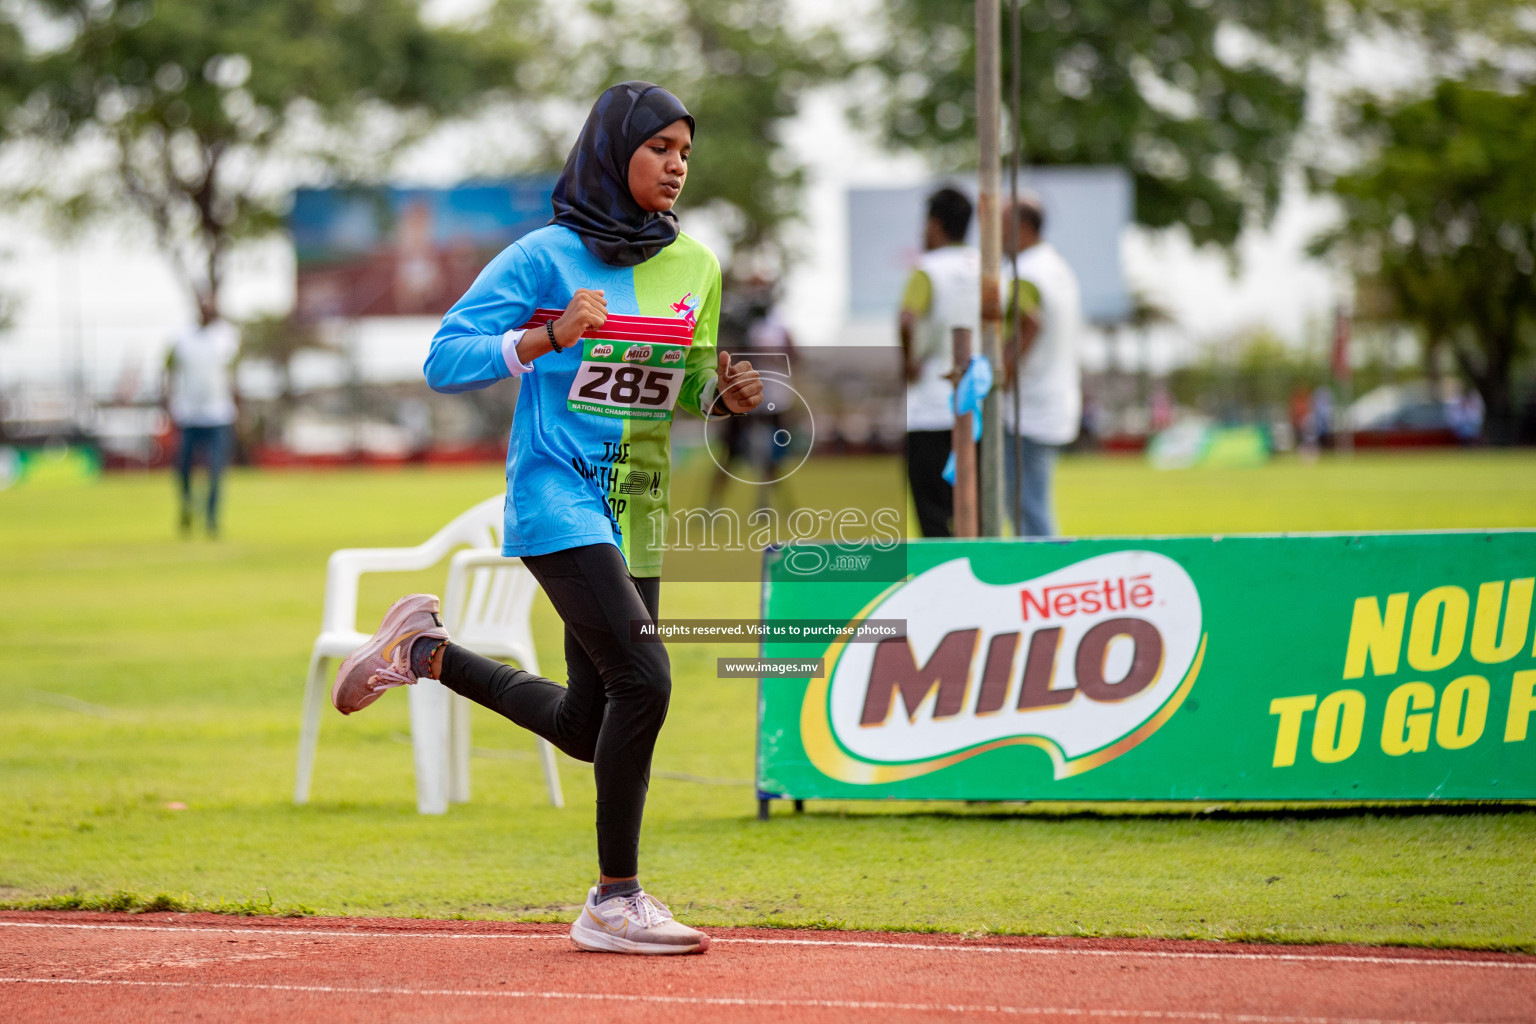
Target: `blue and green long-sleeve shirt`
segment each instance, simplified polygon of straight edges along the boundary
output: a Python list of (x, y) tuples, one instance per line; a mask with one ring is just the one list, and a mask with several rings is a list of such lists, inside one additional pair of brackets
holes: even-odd
[[(429, 387), (451, 394), (486, 387), (514, 375), (522, 378), (508, 449), (504, 555), (536, 555), (594, 543), (613, 543), (621, 549), (633, 576), (660, 576), (669, 497), (671, 415), (678, 407), (701, 417), (714, 402), (721, 273), (716, 257), (685, 233), (651, 259), (634, 267), (613, 267), (591, 256), (574, 230), (554, 224), (529, 233), (495, 257), (447, 314), (434, 338), (424, 368)], [(563, 311), (578, 287), (604, 291), (610, 322), (574, 346), (524, 365), (517, 360), (514, 347), (522, 329), (543, 329), (542, 323)]]

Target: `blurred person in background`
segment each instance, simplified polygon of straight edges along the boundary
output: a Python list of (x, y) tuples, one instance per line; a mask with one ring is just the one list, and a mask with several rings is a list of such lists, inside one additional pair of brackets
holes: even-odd
[(1057, 535), (1052, 479), (1059, 450), (1076, 439), (1083, 411), (1079, 357), (1084, 318), (1077, 278), (1061, 254), (1041, 237), (1046, 215), (1038, 197), (1022, 196), (1005, 218), (1005, 247), (1012, 258), (1014, 282), (1011, 301), (1018, 306), (1019, 334), (1011, 339), (1005, 353), (1005, 387), (1013, 392), (1003, 418), (1012, 421), (1005, 452), (1010, 493), (1019, 497), (1009, 505), (1018, 537), (1049, 537)]
[(720, 338), (743, 344), (763, 375), (763, 402), (752, 415), (728, 417), (720, 426), (724, 451), (717, 456), (715, 473), (710, 483), (706, 504), (712, 509), (721, 508), (734, 466), (744, 462), (751, 468), (759, 485), (754, 494), (755, 508), (769, 508), (775, 501), (787, 512), (791, 503), (786, 493), (787, 484), (779, 478), (778, 468), (790, 451), (793, 436), (786, 426), (785, 412), (791, 408), (793, 393), (780, 376), (789, 377), (795, 349), (793, 337), (778, 310), (778, 281), (755, 274), (736, 288), (728, 290), (721, 312)]
[(193, 468), (200, 455), (207, 468), (207, 488), (204, 526), (209, 537), (218, 537), (221, 478), (229, 460), (236, 409), (231, 373), (241, 345), (238, 328), (221, 318), (210, 299), (200, 300), (199, 322), (174, 338), (167, 356), (166, 396), (169, 413), (181, 436), (175, 465), (180, 495), (179, 527), (183, 536), (190, 536), (194, 525)]
[(1317, 385), (1312, 394), (1311, 414), (1312, 424), (1312, 434), (1318, 446), (1329, 447), (1333, 444), (1335, 402), (1332, 387), (1327, 383)]
[(1173, 424), (1176, 414), (1176, 402), (1172, 393), (1165, 383), (1159, 382), (1154, 386), (1150, 399), (1150, 412), (1149, 423), (1151, 432), (1155, 434), (1169, 428)]
[(1315, 456), (1317, 448), (1317, 439), (1312, 409), (1312, 399), (1310, 390), (1303, 384), (1298, 384), (1292, 391), (1289, 402), (1289, 416), (1298, 451), (1304, 456)]
[(1467, 388), (1461, 392), (1460, 396), (1447, 404), (1447, 420), (1458, 441), (1466, 444), (1476, 442), (1481, 435), (1485, 413), (1485, 407), (1480, 393), (1474, 388)]
[(924, 251), (906, 285), (897, 326), (906, 367), (906, 452), (908, 477), (923, 537), (948, 537), (952, 535), (953, 491), (941, 475), (951, 451), (951, 433), (954, 421), (953, 387), (946, 375), (953, 369), (952, 328), (965, 326), (978, 340), (980, 320), (980, 253), (965, 242), (972, 214), (972, 202), (957, 189), (946, 187), (929, 196), (923, 239)]
[(439, 393), (461, 393), (517, 377), (521, 383), (508, 451), (503, 555), (521, 558), (563, 621), (568, 685), (491, 660), (448, 641), (436, 595), (408, 595), (391, 606), (375, 636), (341, 664), (331, 698), (344, 715), (366, 708), (389, 688), (430, 677), (595, 767), (598, 877), (569, 933), (579, 949), (622, 953), (677, 954), (707, 951), (709, 937), (682, 924), (638, 883), (639, 842), (654, 749), (671, 697), (670, 663), (663, 644), (633, 641), (632, 630), (659, 618), (660, 575), (669, 505), (671, 411), (677, 407), (703, 418), (746, 414), (761, 401), (762, 384), (748, 361), (733, 363), (715, 346), (722, 290), (719, 262), (705, 246), (680, 232), (673, 208), (687, 178), (695, 121), (675, 95), (649, 82), (632, 81), (613, 86), (597, 99), (554, 187), (552, 222), (514, 242), (491, 262), (443, 319), (424, 365), (428, 384)]

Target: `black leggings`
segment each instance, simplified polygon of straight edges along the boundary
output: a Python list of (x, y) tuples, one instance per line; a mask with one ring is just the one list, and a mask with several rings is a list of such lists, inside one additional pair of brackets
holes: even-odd
[(566, 686), (478, 655), (451, 643), (445, 647), (441, 671), (442, 684), (542, 737), (572, 757), (593, 763), (597, 795), (596, 818), (599, 867), (604, 876), (623, 878), (638, 874), (638, 844), (654, 746), (668, 709), (671, 685), (669, 659), (662, 643), (631, 643), (630, 624), (632, 620), (654, 621), (658, 616), (660, 579), (631, 577), (619, 549), (607, 543), (522, 558), (565, 623), (564, 637), (568, 682)]
[(906, 436), (907, 472), (922, 534), (925, 538), (950, 537), (953, 512), (953, 488), (941, 475), (952, 449), (951, 430), (935, 430), (909, 431)]

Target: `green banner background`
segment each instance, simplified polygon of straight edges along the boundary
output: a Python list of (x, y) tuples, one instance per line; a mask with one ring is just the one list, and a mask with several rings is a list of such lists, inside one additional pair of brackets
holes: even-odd
[[(1055, 542), (979, 541), (914, 541), (906, 550), (911, 575), (966, 557), (977, 581), (1014, 587), (1094, 556), (1141, 550), (1172, 558), (1188, 574), (1199, 594), (1205, 649), (1197, 677), (1165, 722), (1132, 749), (1077, 774), (1056, 778), (1049, 754), (1033, 746), (1001, 746), (911, 778), (863, 784), (832, 778), (814, 764), (802, 735), (809, 679), (763, 680), (760, 685), (757, 784), (763, 795), (803, 798), (1158, 800), (1536, 799), (1536, 714), (1528, 715), (1529, 727), (1512, 730), (1511, 701), (1523, 710), (1536, 671), (1535, 630), (1526, 627), (1517, 654), (1490, 664), (1474, 659), (1471, 645), (1482, 585), (1503, 580), (1501, 614), (1495, 638), (1506, 637), (1517, 593), (1536, 572), (1536, 531), (1070, 540)], [(766, 555), (763, 617), (851, 620), (891, 586), (887, 583), (821, 583), (798, 580), (790, 569), (793, 547)], [(1362, 694), (1366, 711), (1357, 750), (1330, 764), (1312, 756), (1317, 712), (1290, 705), (1300, 722), (1293, 764), (1276, 766), (1278, 734), (1286, 716), (1272, 713), (1273, 700), (1313, 696), (1319, 703), (1346, 689)], [(1368, 659), (1361, 678), (1344, 678), (1357, 598), (1373, 598), (1386, 618), (1406, 592), (1405, 625), (1395, 673), (1377, 675), (1378, 661)], [(1409, 682), (1424, 682), (1434, 691), (1426, 749), (1393, 756), (1383, 750), (1383, 723), (1390, 693)], [(1435, 588), (1460, 588), (1470, 605), (1457, 658), (1432, 672), (1411, 667), (1408, 656), (1416, 609), (1426, 592), (1449, 597), (1451, 609), (1432, 616), (1434, 642), (1418, 648), (1445, 654), (1454, 638), (1456, 594)], [(1488, 705), (1480, 736), (1458, 750), (1438, 741), (1464, 742), (1465, 714), (1443, 727), (1438, 721), (1447, 687), (1467, 675), (1487, 680)], [(767, 643), (761, 653), (769, 657), (827, 657), (828, 674), (849, 648), (829, 650), (826, 644)], [(935, 609), (934, 614), (963, 620), (967, 610)], [(837, 738), (843, 757), (860, 760)]]

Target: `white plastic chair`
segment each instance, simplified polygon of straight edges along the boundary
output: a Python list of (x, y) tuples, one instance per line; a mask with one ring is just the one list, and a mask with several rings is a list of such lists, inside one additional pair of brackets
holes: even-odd
[[(538, 671), (528, 616), (538, 587), (520, 560), (500, 556), (504, 496), (497, 495), (470, 508), (415, 548), (344, 549), (333, 552), (328, 563), (322, 629), (313, 646), (304, 696), (294, 799), (296, 804), (308, 803), (321, 715), (327, 700), (331, 662), (356, 650), (370, 635), (356, 630), (358, 582), (364, 572), (408, 572), (431, 568), (455, 547), (469, 545), (451, 560), (443, 608), (444, 622), (457, 643), (488, 657), (516, 660), (525, 670)], [(469, 702), (432, 680), (422, 679), (408, 689), (419, 813), (444, 814), (449, 803), (469, 800)], [(538, 739), (548, 793), (554, 807), (564, 806), (552, 745)]]
[[(465, 549), (452, 555), (443, 602), (443, 619), (455, 642), (486, 657), (515, 662), (519, 667), (536, 674), (540, 673), (531, 627), (531, 610), (539, 585), (520, 559), (502, 556), (498, 549)], [(470, 702), (432, 680), (422, 680), (412, 690), (414, 716), (429, 694), (440, 693), (447, 703), (448, 746), (447, 781), (449, 798), (457, 802), (469, 801), (469, 768), (471, 752), (469, 714)], [(553, 745), (539, 737), (537, 742), (550, 803), (557, 808), (564, 806)]]

